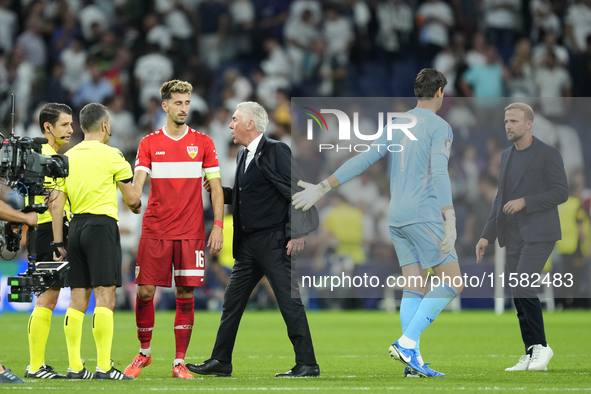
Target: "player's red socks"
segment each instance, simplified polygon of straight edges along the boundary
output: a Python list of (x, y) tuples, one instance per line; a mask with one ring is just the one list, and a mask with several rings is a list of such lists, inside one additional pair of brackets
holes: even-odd
[(152, 332), (154, 325), (155, 318), (154, 303), (153, 298), (146, 300), (141, 300), (136, 295), (136, 322), (139, 342), (141, 342), (141, 348), (146, 349), (150, 348), (150, 342), (152, 338)]
[(174, 331), (175, 335), (176, 349), (176, 354), (175, 359), (184, 359), (191, 337), (194, 320), (194, 298), (186, 299), (176, 297), (176, 310)]

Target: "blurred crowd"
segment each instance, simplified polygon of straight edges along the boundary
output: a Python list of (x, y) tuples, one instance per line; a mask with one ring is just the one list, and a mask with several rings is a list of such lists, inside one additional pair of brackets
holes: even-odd
[[(591, 156), (582, 154), (591, 147), (585, 103), (571, 97), (591, 97), (591, 0), (252, 0), (0, 0), (0, 127), (5, 136), (10, 129), (10, 94), (16, 94), (16, 135), (39, 136), (38, 109), (49, 100), (68, 104), (77, 112), (88, 102), (102, 102), (109, 108), (112, 120), (111, 145), (118, 147), (133, 164), (140, 138), (164, 125), (165, 119), (158, 91), (163, 82), (174, 78), (188, 81), (194, 86), (188, 125), (211, 136), (217, 148), (223, 185), (232, 186), (238, 148), (231, 141), (228, 126), (237, 102), (255, 100), (267, 108), (271, 120), (266, 134), (289, 144), (303, 156), (303, 167), (330, 168), (312, 158), (306, 161), (306, 148), (292, 138), (291, 97), (413, 97), (413, 79), (422, 67), (435, 67), (447, 76), (446, 96), (456, 97), (441, 110), (455, 132), (450, 171), (458, 220), (458, 251), (461, 257), (471, 256), (496, 191), (500, 153), (507, 145), (501, 123), (486, 105), (462, 97), (526, 97), (536, 110), (533, 134), (561, 150), (573, 189), (579, 190), (585, 210), (589, 214), (589, 193), (585, 186), (586, 174), (591, 172)], [(385, 160), (341, 189), (345, 200), (333, 196), (322, 209), (323, 229), (316, 239), (351, 237), (365, 245), (346, 260), (358, 264), (369, 261), (394, 261), (394, 253), (387, 230), (388, 168)], [(141, 220), (121, 212), (122, 243), (130, 276)], [(334, 236), (343, 227), (333, 210), (345, 203), (348, 208), (360, 210), (360, 224), (343, 224), (357, 230)], [(319, 265), (345, 253), (334, 241), (331, 248), (309, 246), (307, 258)], [(83, 138), (77, 120), (71, 146)], [(346, 200), (354, 189), (365, 191), (358, 201)], [(398, 109), (409, 110), (414, 104), (400, 101)], [(23, 204), (13, 196), (3, 197), (14, 204)], [(226, 271), (216, 271), (223, 284)], [(534, 97), (549, 97), (538, 102)]]

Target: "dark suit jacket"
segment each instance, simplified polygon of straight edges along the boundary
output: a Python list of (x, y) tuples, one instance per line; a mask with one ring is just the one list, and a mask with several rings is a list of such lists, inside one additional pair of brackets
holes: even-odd
[[(288, 215), (289, 219), (285, 226), (286, 239), (298, 238), (315, 230), (319, 223), (318, 212), (314, 206), (306, 212), (295, 210), (291, 204), (293, 194), (302, 189), (297, 186), (297, 182), (302, 179), (301, 170), (293, 158), (289, 146), (281, 142), (269, 139), (263, 134), (256, 150), (252, 165), (256, 165), (267, 179), (274, 185), (289, 203), (291, 208)], [(234, 221), (233, 250), (234, 258), (245, 234), (237, 222), (236, 207), (238, 207), (238, 197), (234, 190), (241, 185), (235, 185), (234, 188), (224, 187), (224, 202), (233, 206)], [(247, 149), (242, 149), (237, 156), (237, 163), (241, 162), (243, 155), (247, 154)], [(236, 182), (238, 182), (238, 172), (241, 167), (237, 165)], [(250, 210), (256, 207), (249, 207)]]
[[(565, 202), (568, 198), (568, 191), (567, 180), (561, 155), (557, 149), (533, 137), (533, 141), (528, 152), (523, 166), (519, 175), (517, 185), (506, 185), (515, 189), (515, 194), (525, 199), (526, 205), (523, 209), (524, 215), (518, 220), (521, 236), (525, 242), (547, 242), (561, 240), (561, 231), (557, 206)], [(497, 237), (501, 246), (505, 246), (506, 242), (505, 236), (506, 216), (503, 212), (503, 206), (504, 196), (508, 194), (513, 190), (505, 190), (505, 182), (508, 162), (515, 146), (511, 146), (502, 153), (498, 192), (493, 204), (492, 209), (481, 236), (492, 244)]]

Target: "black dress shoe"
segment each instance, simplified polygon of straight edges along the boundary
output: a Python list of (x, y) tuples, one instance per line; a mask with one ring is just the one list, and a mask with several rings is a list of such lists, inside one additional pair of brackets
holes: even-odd
[(313, 366), (309, 365), (303, 365), (297, 364), (299, 365), (294, 366), (291, 370), (285, 373), (279, 373), (274, 376), (276, 377), (316, 377), (320, 376), (320, 370), (318, 365)]
[(187, 363), (186, 367), (192, 372), (203, 375), (213, 375), (221, 377), (230, 377), (232, 372), (232, 364), (214, 359), (209, 359), (200, 364), (195, 364)]

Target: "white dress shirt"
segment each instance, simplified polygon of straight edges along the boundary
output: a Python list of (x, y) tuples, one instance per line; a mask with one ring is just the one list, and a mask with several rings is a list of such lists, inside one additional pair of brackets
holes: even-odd
[(246, 159), (244, 173), (248, 169), (249, 165), (254, 157), (257, 148), (260, 141), (262, 137), (263, 133), (262, 133), (252, 141), (246, 148), (248, 152), (247, 155)]

